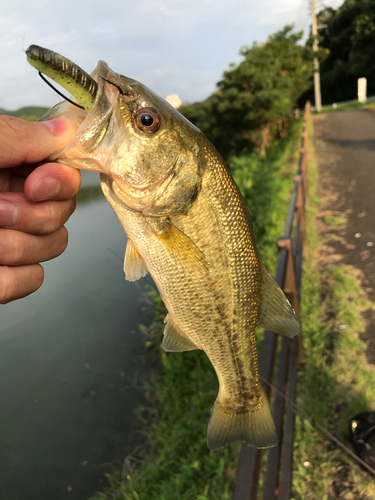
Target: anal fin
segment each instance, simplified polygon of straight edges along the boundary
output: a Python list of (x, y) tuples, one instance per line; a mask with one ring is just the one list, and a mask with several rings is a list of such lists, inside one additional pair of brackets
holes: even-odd
[(135, 248), (132, 242), (128, 238), (125, 254), (124, 266), (125, 278), (129, 281), (136, 281), (141, 278), (145, 276), (149, 272), (142, 258), (138, 252)]
[(166, 326), (164, 331), (164, 335), (162, 345), (163, 349), (167, 352), (181, 352), (194, 350), (199, 349), (195, 344), (182, 333), (180, 331), (171, 318), (167, 314), (166, 321)]
[(292, 306), (279, 286), (264, 265), (262, 263), (262, 299), (260, 315), (258, 325), (266, 329), (282, 335), (285, 335), (292, 338), (300, 332), (300, 325)]
[(237, 411), (231, 408), (226, 408), (218, 399), (214, 404), (210, 421), (208, 426), (207, 437), (207, 444), (210, 451), (214, 451), (237, 441), (242, 441), (249, 445), (259, 448), (266, 448), (274, 446), (277, 444), (276, 432), (267, 397), (263, 389), (261, 389), (261, 394), (257, 405), (247, 411)]

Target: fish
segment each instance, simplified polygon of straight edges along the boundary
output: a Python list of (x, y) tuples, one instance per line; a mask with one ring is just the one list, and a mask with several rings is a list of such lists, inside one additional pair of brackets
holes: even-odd
[(75, 101), (59, 103), (42, 118), (67, 117), (76, 128), (76, 134), (63, 149), (55, 153), (50, 159), (75, 168), (100, 172), (102, 190), (127, 235), (124, 268), (126, 279), (134, 282), (150, 272), (167, 310), (162, 346), (168, 352), (203, 350), (212, 364), (219, 382), (219, 391), (211, 413), (207, 431), (207, 446), (212, 452), (239, 440), (261, 449), (278, 444), (268, 400), (259, 378), (255, 332), (257, 326), (293, 338), (301, 328), (292, 306), (260, 259), (255, 240), (250, 214), (245, 201), (222, 157), (201, 131), (167, 102), (141, 83), (112, 71), (104, 61), (100, 61), (91, 76), (60, 55), (37, 46), (30, 46), (26, 53), (29, 62), (40, 71), (56, 80), (73, 93)]

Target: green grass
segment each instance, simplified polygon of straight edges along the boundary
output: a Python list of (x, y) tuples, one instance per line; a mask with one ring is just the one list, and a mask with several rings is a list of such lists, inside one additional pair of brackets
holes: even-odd
[(154, 325), (147, 339), (147, 345), (157, 350), (161, 360), (162, 372), (146, 387), (148, 398), (154, 402), (151, 409), (138, 409), (147, 431), (148, 445), (140, 467), (135, 468), (129, 459), (124, 470), (108, 476), (110, 488), (106, 493), (98, 493), (94, 499), (156, 499), (165, 500), (186, 499), (229, 499), (234, 478), (239, 446), (230, 447), (214, 454), (208, 452), (206, 442), (206, 433), (211, 407), (216, 397), (218, 386), (216, 377), (206, 356), (202, 351), (167, 354), (160, 347), (166, 312), (157, 292), (151, 294), (156, 306), (156, 317)]
[(368, 108), (369, 109), (375, 109), (375, 102), (373, 101), (369, 101), (364, 103), (355, 102), (344, 104), (342, 104), (338, 103), (336, 107), (331, 106), (333, 105), (327, 106), (323, 106), (322, 109), (321, 113), (316, 113), (318, 112), (314, 111), (314, 114), (320, 114), (336, 112), (343, 111), (351, 110)]
[[(333, 433), (339, 439), (347, 445), (348, 420), (358, 412), (375, 409), (375, 369), (367, 363), (364, 355), (365, 345), (359, 338), (359, 333), (365, 329), (362, 312), (374, 306), (364, 296), (358, 274), (354, 268), (342, 265), (334, 266), (325, 264), (319, 257), (321, 248), (324, 242), (315, 228), (317, 212), (323, 202), (316, 197), (317, 169), (315, 164), (310, 162), (310, 203), (307, 214), (307, 233), (309, 250), (305, 259), (302, 287), (301, 313), (306, 362), (299, 375), (297, 403), (314, 419)], [(337, 487), (343, 488), (339, 498), (351, 498), (375, 499), (375, 481), (359, 468), (349, 456), (340, 449), (329, 450), (329, 441), (303, 418), (297, 417), (294, 461), (293, 498), (300, 500), (338, 498)], [(325, 224), (342, 226), (344, 222), (341, 218), (325, 218)]]
[[(238, 443), (214, 453), (207, 451), (206, 432), (212, 406), (216, 398), (218, 385), (215, 373), (205, 354), (200, 351), (167, 354), (160, 347), (166, 311), (157, 294), (153, 293), (156, 309), (156, 319), (145, 343), (159, 355), (162, 370), (146, 387), (149, 400), (153, 402), (151, 408), (139, 409), (147, 437), (147, 446), (141, 456), (141, 463), (129, 457), (125, 460), (123, 470), (108, 475), (109, 486), (107, 490), (96, 495), (94, 500), (177, 500), (229, 500), (232, 496), (240, 448)], [(229, 166), (246, 199), (255, 219), (254, 227), (259, 249), (263, 259), (273, 272), (277, 259), (276, 238), (282, 235), (292, 187), (292, 179), (296, 169), (302, 122), (295, 122), (290, 129), (287, 138), (274, 143), (262, 158), (254, 153), (231, 159)]]
[(325, 216), (324, 218), (324, 222), (328, 225), (340, 226), (345, 225), (347, 221), (345, 217), (329, 216)]

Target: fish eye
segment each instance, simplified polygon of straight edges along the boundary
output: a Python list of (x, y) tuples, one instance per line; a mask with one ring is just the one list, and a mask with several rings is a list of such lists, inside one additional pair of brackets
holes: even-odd
[(154, 109), (150, 108), (143, 108), (138, 111), (136, 118), (136, 124), (138, 129), (146, 133), (151, 133), (155, 132), (159, 129), (160, 125), (160, 119), (158, 113)]
[(154, 120), (152, 116), (148, 114), (142, 114), (140, 119), (142, 123), (145, 127), (149, 127), (153, 125)]

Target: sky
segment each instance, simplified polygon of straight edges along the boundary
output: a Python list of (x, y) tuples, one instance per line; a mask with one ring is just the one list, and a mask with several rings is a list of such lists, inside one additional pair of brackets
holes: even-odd
[[(282, 29), (284, 25), (294, 23), (296, 30), (304, 29), (308, 34), (310, 24), (308, 5), (310, 0), (111, 0), (106, 2), (97, 0), (27, 0), (0, 0), (0, 107), (11, 110), (28, 105), (52, 106), (61, 100), (39, 77), (36, 70), (27, 63), (25, 51), (29, 45), (34, 44), (53, 50), (72, 60), (89, 73), (95, 68), (98, 60), (102, 59), (115, 71), (140, 81), (163, 97), (176, 92), (184, 103), (203, 100), (213, 92), (223, 72), (231, 62), (241, 62), (239, 51), (243, 45), (251, 46), (254, 41), (264, 42), (270, 34)], [(324, 5), (336, 8), (342, 4), (344, 0), (324, 0)]]

